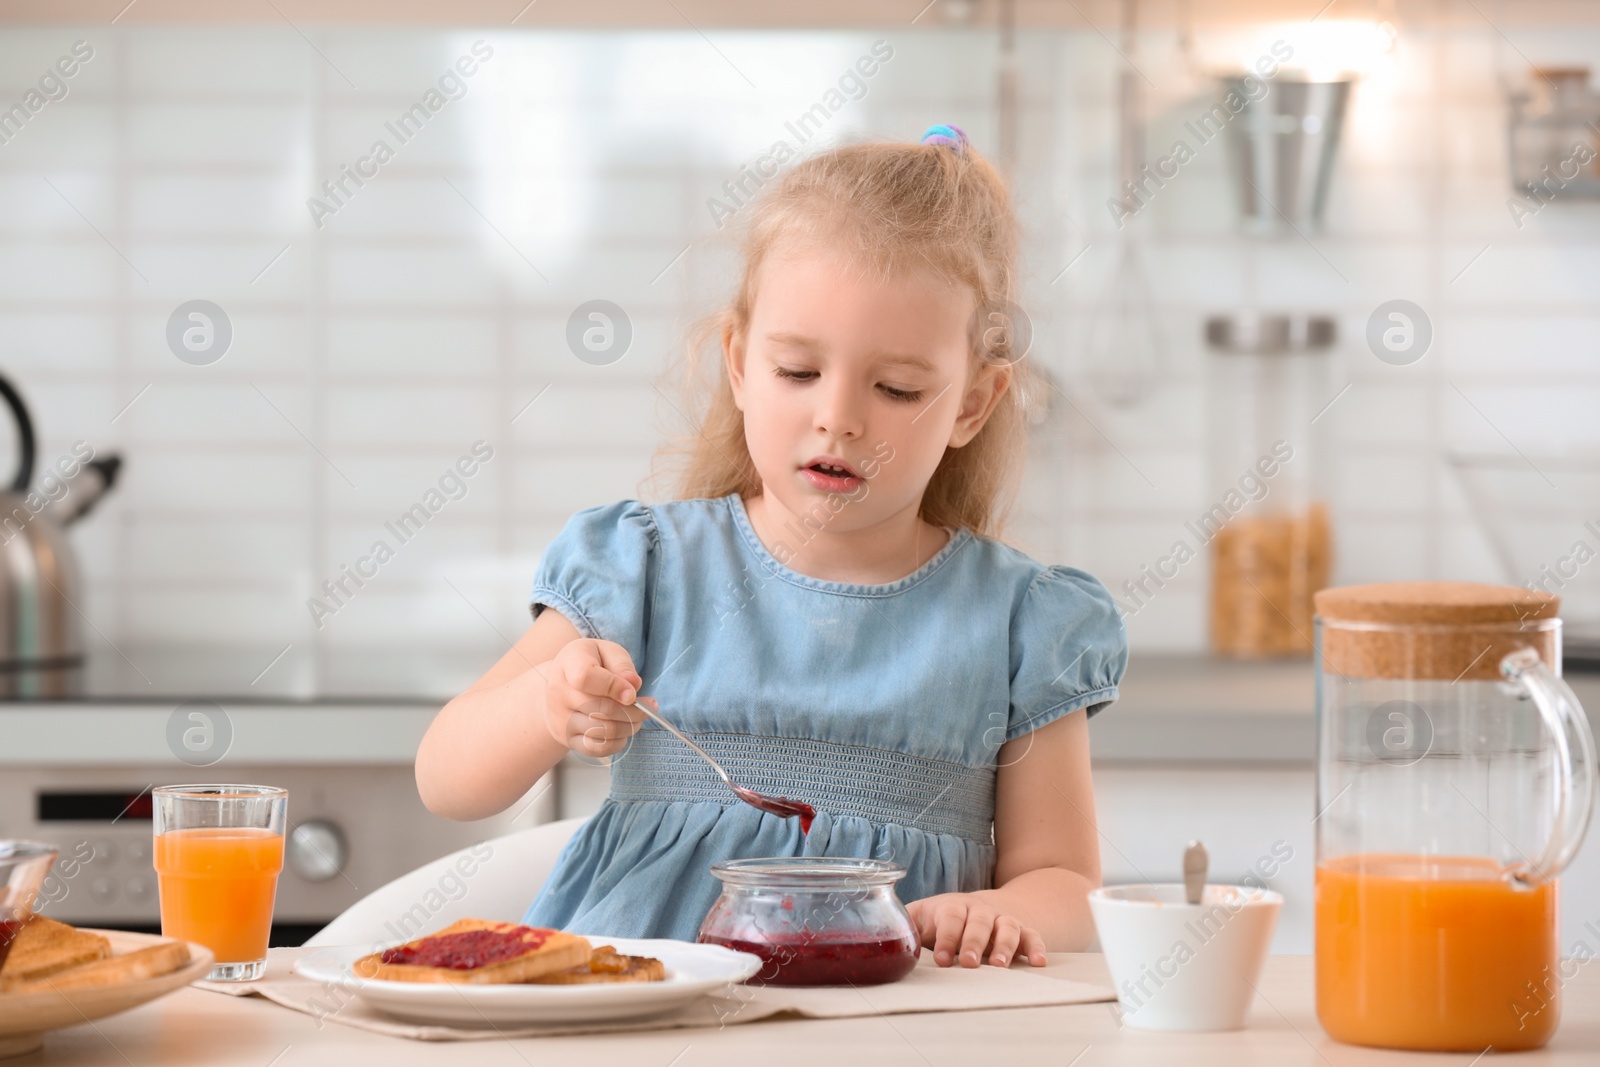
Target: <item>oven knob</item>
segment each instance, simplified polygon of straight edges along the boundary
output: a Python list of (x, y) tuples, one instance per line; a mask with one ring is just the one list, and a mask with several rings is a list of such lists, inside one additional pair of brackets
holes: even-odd
[(108, 903), (114, 899), (117, 893), (117, 884), (112, 879), (103, 876), (94, 879), (90, 884), (90, 895), (97, 901), (101, 903)]
[(126, 861), (136, 867), (145, 867), (150, 865), (150, 860), (151, 845), (149, 841), (140, 839), (131, 841), (124, 845), (123, 854)]
[(349, 857), (345, 836), (336, 824), (327, 820), (310, 820), (295, 827), (290, 834), (287, 843), (287, 863), (295, 873), (309, 881), (316, 882), (327, 881), (340, 873)]
[(141, 903), (150, 898), (152, 887), (150, 879), (142, 876), (138, 876), (126, 882), (123, 888), (125, 896), (132, 901)]

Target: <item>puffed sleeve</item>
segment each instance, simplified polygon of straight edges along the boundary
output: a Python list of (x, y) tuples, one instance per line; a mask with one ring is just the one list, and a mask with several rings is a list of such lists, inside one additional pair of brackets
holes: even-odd
[(544, 606), (553, 607), (570, 620), (583, 636), (615, 642), (625, 647), (636, 666), (643, 669), (660, 536), (648, 508), (636, 500), (588, 508), (575, 514), (545, 551), (538, 566), (530, 599), (532, 615), (536, 618)]
[(1005, 739), (1009, 741), (1033, 731), (1081, 707), (1091, 716), (1116, 698), (1118, 684), (1127, 666), (1126, 632), (1111, 595), (1097, 579), (1081, 570), (1055, 565), (1042, 570), (1029, 585), (1012, 620), (1010, 714)]

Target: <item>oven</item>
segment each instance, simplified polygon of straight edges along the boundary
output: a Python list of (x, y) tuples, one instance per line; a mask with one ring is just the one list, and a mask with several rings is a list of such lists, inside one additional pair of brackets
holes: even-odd
[(361, 898), (397, 877), (458, 848), (556, 818), (559, 791), (552, 787), (554, 772), (502, 816), (460, 824), (431, 815), (418, 797), (412, 763), (417, 741), (437, 707), (228, 706), (231, 751), (215, 765), (193, 766), (172, 758), (164, 739), (153, 752), (151, 738), (162, 739), (172, 705), (128, 706), (0, 705), (0, 837), (39, 840), (56, 845), (61, 853), (43, 891), (40, 912), (73, 925), (157, 930), (160, 920), (152, 852), (151, 787), (168, 784), (237, 782), (275, 785), (289, 790), (285, 859), (274, 910), (274, 944), (296, 944)]

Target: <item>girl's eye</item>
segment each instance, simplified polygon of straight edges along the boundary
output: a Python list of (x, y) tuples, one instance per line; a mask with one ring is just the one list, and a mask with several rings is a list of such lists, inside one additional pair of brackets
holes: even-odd
[[(775, 375), (782, 379), (798, 382), (811, 381), (819, 376), (817, 371), (806, 369), (793, 369), (775, 365), (773, 369)], [(880, 383), (879, 388), (892, 400), (904, 402), (915, 402), (923, 396), (922, 390), (907, 390)]]

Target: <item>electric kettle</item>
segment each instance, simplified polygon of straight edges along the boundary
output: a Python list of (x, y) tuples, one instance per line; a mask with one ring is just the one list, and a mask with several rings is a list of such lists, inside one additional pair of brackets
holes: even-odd
[(81, 582), (65, 527), (85, 515), (115, 482), (121, 463), (119, 455), (95, 458), (92, 446), (78, 441), (71, 452), (46, 469), (37, 487), (32, 487), (36, 461), (36, 442), (31, 417), (18, 391), (0, 375), (0, 395), (14, 418), (18, 441), (18, 466), (8, 488), (0, 494), (0, 699), (69, 697), (82, 691), (85, 655), (81, 630), (84, 616)]

